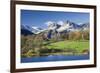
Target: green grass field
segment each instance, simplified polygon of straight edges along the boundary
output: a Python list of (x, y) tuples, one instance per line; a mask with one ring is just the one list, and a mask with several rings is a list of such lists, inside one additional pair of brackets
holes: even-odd
[(86, 40), (82, 41), (83, 40), (79, 41), (75, 41), (67, 40), (65, 41), (61, 41), (53, 43), (48, 44), (50, 45), (45, 46), (50, 49), (74, 49), (78, 51), (78, 52), (82, 52), (82, 51), (87, 49), (88, 51), (89, 49), (89, 41)]

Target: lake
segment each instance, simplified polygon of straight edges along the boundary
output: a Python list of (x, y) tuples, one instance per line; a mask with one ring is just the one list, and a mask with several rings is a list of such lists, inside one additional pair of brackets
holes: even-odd
[(57, 61), (66, 61), (79, 60), (88, 60), (89, 59), (89, 55), (84, 55), (72, 56), (58, 55), (50, 55), (48, 56), (43, 56), (37, 57), (25, 58), (21, 58), (21, 63), (35, 62), (44, 62)]

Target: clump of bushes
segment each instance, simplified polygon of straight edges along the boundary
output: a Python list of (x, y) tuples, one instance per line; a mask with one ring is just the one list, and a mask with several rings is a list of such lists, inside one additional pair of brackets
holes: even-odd
[(78, 31), (70, 32), (68, 36), (69, 37), (68, 40), (89, 40), (89, 30), (84, 30), (86, 31)]

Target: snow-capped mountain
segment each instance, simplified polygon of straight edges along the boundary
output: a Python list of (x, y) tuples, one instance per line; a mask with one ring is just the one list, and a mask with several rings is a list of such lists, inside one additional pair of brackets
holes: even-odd
[[(78, 30), (82, 28), (86, 28), (85, 27), (87, 28), (87, 24), (81, 24), (81, 25), (68, 21), (64, 22), (60, 21), (59, 23), (50, 22), (46, 25), (48, 25), (48, 30), (53, 30), (51, 31), (56, 30), (58, 32), (69, 31), (73, 31)], [(89, 25), (89, 24), (88, 23), (88, 25)]]
[(26, 29), (30, 31), (34, 30), (31, 28), (33, 27), (31, 27), (27, 25), (21, 25), (21, 29)]
[(36, 34), (38, 34), (46, 30), (38, 27), (34, 27), (33, 25), (32, 30), (32, 32)]
[(66, 22), (61, 21), (59, 22), (54, 22), (50, 21), (45, 24), (47, 24), (47, 28), (44, 29), (34, 26), (31, 27), (27, 25), (21, 25), (21, 34), (27, 35), (38, 34), (42, 32), (48, 31), (47, 32), (47, 34), (51, 33), (50, 34), (53, 32), (53, 34), (57, 33), (61, 33), (65, 32), (63, 33), (67, 32), (65, 33), (73, 31), (85, 30), (89, 29), (89, 23), (77, 24), (73, 22), (67, 20)]
[(59, 28), (60, 27), (62, 26), (58, 24), (53, 22), (49, 22), (47, 23), (46, 23), (48, 27), (47, 30), (55, 30)]
[(31, 32), (31, 28), (29, 26), (25, 25), (21, 25), (21, 34), (24, 35), (30, 35), (35, 34)]
[(38, 27), (33, 26), (31, 27), (27, 25), (21, 25), (21, 34), (26, 35), (38, 34), (44, 31), (46, 30), (44, 29), (42, 29)]
[(90, 29), (88, 28), (90, 27), (89, 23), (83, 23), (85, 24), (81, 24), (81, 28), (84, 30)]
[(55, 23), (50, 21), (47, 23), (48, 29), (47, 27), (48, 32), (47, 35), (50, 39), (53, 35), (57, 34), (55, 35), (59, 35), (65, 33), (76, 31), (85, 30), (89, 29), (89, 23), (77, 24), (73, 22), (69, 21), (64, 22), (62, 21), (61, 21), (57, 23)]

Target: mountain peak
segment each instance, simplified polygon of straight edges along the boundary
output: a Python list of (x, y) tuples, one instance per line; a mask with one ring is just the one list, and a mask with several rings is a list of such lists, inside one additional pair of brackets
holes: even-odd
[(89, 23), (77, 24), (68, 20), (67, 21), (63, 22), (65, 21), (61, 21), (55, 22), (49, 21), (46, 23), (48, 27), (44, 29), (34, 26), (31, 27), (27, 25), (21, 25), (21, 29), (28, 30), (26, 31), (30, 32), (34, 34), (38, 34), (47, 30), (49, 31), (50, 30), (59, 32), (72, 31), (78, 30), (82, 29), (82, 30), (90, 28), (89, 27)]

